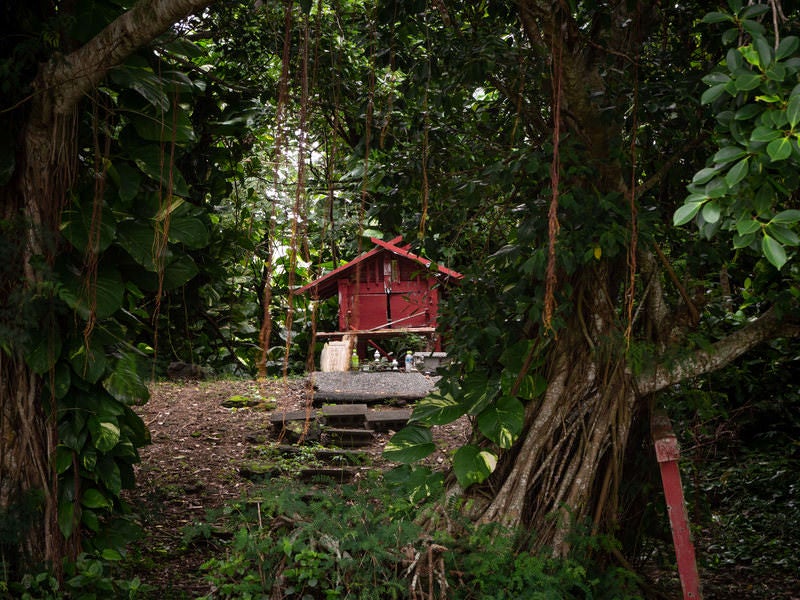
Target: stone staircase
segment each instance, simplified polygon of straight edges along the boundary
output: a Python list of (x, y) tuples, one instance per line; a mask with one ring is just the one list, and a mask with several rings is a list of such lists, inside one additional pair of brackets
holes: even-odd
[[(384, 374), (346, 373), (313, 373), (315, 392), (307, 410), (287, 411), (276, 410), (270, 416), (271, 436), (277, 443), (276, 450), (284, 460), (299, 461), (307, 466), (292, 470), (297, 479), (308, 481), (323, 477), (335, 482), (349, 482), (360, 472), (370, 468), (364, 465), (369, 459), (369, 454), (363, 449), (383, 441), (383, 436), (387, 436), (405, 426), (413, 411), (407, 404), (425, 396), (432, 390), (435, 381), (418, 373), (393, 373)], [(241, 472), (246, 477), (272, 476), (278, 474), (266, 464), (258, 473)]]
[(305, 442), (319, 442), (324, 446), (333, 446), (343, 448), (356, 448), (368, 446), (375, 442), (375, 434), (399, 430), (406, 424), (413, 411), (409, 408), (370, 408), (365, 404), (343, 404), (339, 405), (325, 405), (318, 409), (307, 411), (296, 411), (284, 413), (277, 411), (269, 417), (276, 437), (280, 440), (295, 444)]

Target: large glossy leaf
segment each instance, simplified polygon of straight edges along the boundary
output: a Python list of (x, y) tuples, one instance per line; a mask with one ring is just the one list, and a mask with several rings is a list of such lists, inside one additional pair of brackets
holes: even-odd
[(462, 488), (466, 488), (473, 484), (482, 482), (492, 473), (496, 466), (497, 458), (495, 455), (474, 445), (466, 445), (459, 448), (456, 452), (453, 459), (453, 470), (459, 483)]
[(758, 37), (754, 39), (754, 44), (759, 57), (760, 67), (765, 70), (773, 63), (773, 49), (764, 37)]
[(723, 95), (726, 91), (727, 83), (720, 83), (713, 86), (709, 88), (702, 94), (701, 99), (701, 104), (709, 104), (713, 102)]
[(777, 162), (789, 158), (792, 152), (791, 141), (789, 137), (781, 137), (770, 142), (767, 147), (767, 153), (772, 160)]
[(522, 404), (515, 396), (503, 396), (482, 411), (478, 416), (477, 420), (480, 431), (488, 438), (502, 448), (507, 449), (511, 447), (521, 433), (524, 423), (524, 408)]
[[(512, 395), (512, 390), (516, 389), (515, 396), (524, 400), (531, 400), (538, 397), (546, 390), (547, 384), (547, 380), (538, 372), (528, 373), (520, 379), (519, 373), (511, 370), (505, 369), (501, 376), (501, 385), (502, 393), (508, 395)], [(594, 250), (596, 260), (602, 255), (602, 249), (597, 246)]]
[(101, 452), (109, 452), (119, 442), (120, 436), (120, 429), (117, 423), (107, 418), (102, 420), (94, 416), (89, 418), (88, 425), (94, 447)]
[(208, 229), (200, 219), (193, 217), (179, 217), (175, 216), (170, 220), (169, 231), (169, 236), (170, 240), (184, 244), (188, 248), (194, 250), (203, 248), (208, 245), (210, 236)]
[(97, 254), (106, 250), (113, 241), (115, 232), (115, 224), (110, 207), (104, 206), (100, 213), (101, 217), (96, 223), (92, 223), (93, 217), (91, 204), (87, 207), (75, 208), (64, 211), (60, 228), (63, 235), (72, 246), (82, 253), (86, 253), (91, 234), (93, 242), (93, 252)]
[(786, 36), (781, 38), (779, 45), (776, 51), (776, 60), (781, 60), (795, 53), (800, 47), (800, 39), (796, 36)]
[(59, 333), (45, 330), (34, 340), (34, 345), (26, 352), (25, 357), (26, 362), (34, 373), (41, 375), (48, 372), (54, 368), (60, 356), (62, 348), (62, 343)]
[(725, 181), (728, 187), (731, 188), (743, 180), (749, 172), (749, 158), (745, 157), (734, 165), (728, 172), (725, 177)]
[(60, 333), (53, 329), (57, 326), (51, 323), (41, 329), (40, 334), (37, 338), (33, 340), (33, 346), (29, 348), (25, 355), (25, 361), (34, 373), (38, 375), (43, 375), (55, 367), (56, 363), (61, 355), (62, 342)]
[(55, 458), (56, 473), (62, 474), (68, 470), (72, 466), (73, 462), (74, 451), (63, 444), (59, 444), (56, 449)]
[(103, 382), (103, 386), (112, 397), (126, 405), (142, 405), (149, 399), (149, 390), (138, 374), (135, 357), (128, 352), (118, 360), (111, 373)]
[(141, 417), (130, 408), (124, 405), (124, 414), (119, 420), (121, 428), (125, 435), (135, 447), (141, 447), (151, 443), (151, 437), (150, 432)]
[(742, 235), (735, 234), (733, 238), (733, 245), (734, 249), (739, 249), (749, 247), (754, 242), (756, 238), (754, 233), (751, 233)]
[[(118, 239), (120, 244), (131, 256), (135, 261), (150, 271), (155, 271), (156, 267), (153, 258), (153, 251), (155, 240), (155, 231), (151, 223), (141, 220), (128, 219), (119, 223), (118, 228)], [(169, 248), (165, 250), (169, 254)]]
[(85, 426), (85, 419), (81, 416), (75, 416), (74, 414), (72, 419), (62, 419), (59, 424), (58, 428), (59, 438), (61, 444), (79, 453), (84, 452), (84, 447), (89, 435), (88, 431)]
[(703, 23), (711, 24), (725, 22), (734, 22), (734, 19), (732, 15), (726, 13), (714, 11), (709, 13), (705, 14), (702, 20)]
[(395, 495), (402, 495), (412, 504), (428, 498), (438, 496), (443, 488), (444, 475), (440, 472), (436, 472), (426, 467), (406, 465), (396, 467), (385, 472), (383, 476), (385, 482), (392, 488)]
[(692, 203), (687, 203), (677, 209), (673, 216), (673, 222), (674, 226), (680, 226), (690, 221), (699, 212), (703, 205), (703, 202), (690, 202)]
[(109, 76), (112, 82), (122, 87), (134, 90), (152, 106), (162, 111), (169, 111), (170, 101), (165, 90), (165, 82), (148, 67), (139, 66), (130, 64), (125, 64), (117, 67), (110, 71)]
[(725, 146), (716, 153), (713, 158), (714, 163), (720, 165), (726, 164), (732, 162), (741, 158), (747, 154), (746, 150), (740, 146)]
[(81, 520), (82, 524), (86, 526), (90, 531), (96, 532), (100, 531), (100, 522), (96, 512), (88, 508), (84, 508), (81, 512)]
[(430, 429), (416, 425), (409, 425), (398, 432), (390, 439), (385, 448), (383, 454), (384, 458), (391, 461), (407, 464), (418, 461), (428, 456), (435, 451), (435, 445), (432, 440), (432, 434)]
[(702, 169), (695, 174), (692, 180), (692, 184), (700, 185), (705, 184), (718, 174), (719, 169), (715, 167), (709, 167)]
[(138, 135), (144, 140), (151, 141), (182, 144), (194, 142), (196, 138), (189, 116), (188, 112), (179, 109), (167, 112), (162, 115), (152, 115), (146, 114), (136, 115), (131, 119)]
[(83, 319), (87, 319), (93, 308), (96, 319), (104, 319), (110, 317), (122, 307), (124, 296), (124, 286), (118, 269), (102, 264), (99, 268), (96, 281), (85, 281), (82, 277), (75, 275), (68, 277), (60, 291), (60, 297), (67, 305), (78, 313)]
[(168, 291), (176, 289), (180, 287), (189, 281), (198, 274), (199, 270), (194, 260), (189, 255), (179, 255), (166, 266), (164, 280), (164, 289)]
[(112, 508), (112, 502), (100, 491), (95, 488), (89, 488), (84, 491), (81, 500), (81, 504), (86, 507), (91, 509), (104, 508)]
[(102, 482), (110, 492), (116, 496), (120, 493), (123, 485), (123, 480), (120, 465), (117, 461), (110, 457), (104, 456), (98, 460), (96, 472)]
[(74, 504), (71, 502), (64, 502), (63, 500), (59, 502), (58, 509), (58, 523), (60, 531), (65, 538), (69, 538), (73, 532), (75, 524), (74, 511)]
[(769, 142), (778, 138), (783, 134), (779, 131), (771, 127), (759, 126), (752, 131), (750, 139), (755, 142)]
[(162, 185), (165, 193), (168, 191), (167, 187), (172, 181), (172, 193), (179, 196), (185, 197), (189, 195), (188, 186), (182, 174), (175, 165), (169, 165), (169, 152), (156, 143), (148, 145), (138, 145), (128, 150), (134, 158), (134, 161), (141, 171)]
[(462, 383), (462, 401), (465, 405), (466, 413), (471, 415), (475, 415), (481, 412), (495, 397), (499, 391), (499, 382), (488, 378), (481, 373), (471, 373), (466, 377)]
[(777, 240), (765, 234), (762, 240), (762, 250), (764, 255), (767, 259), (775, 268), (780, 270), (787, 260), (787, 256), (783, 247)]
[(795, 223), (800, 222), (800, 210), (794, 209), (788, 209), (790, 210), (785, 210), (778, 213), (771, 219), (771, 223), (787, 224), (791, 224)]
[(129, 206), (132, 200), (140, 193), (142, 177), (140, 171), (129, 164), (118, 161), (108, 170), (111, 176), (117, 186), (119, 198), (125, 206)]
[(69, 365), (66, 361), (60, 360), (56, 364), (51, 377), (48, 377), (45, 382), (54, 397), (59, 400), (65, 396), (69, 391), (72, 383), (71, 372)]
[(762, 224), (758, 220), (753, 218), (748, 215), (743, 215), (736, 224), (737, 233), (741, 236), (754, 233), (760, 230)]
[(795, 246), (800, 245), (800, 239), (794, 231), (781, 224), (771, 223), (766, 226), (766, 231), (768, 235), (776, 239), (780, 243), (787, 246)]
[(106, 355), (102, 346), (92, 339), (88, 348), (87, 348), (82, 341), (76, 342), (70, 347), (68, 357), (73, 370), (80, 378), (92, 384), (97, 382), (105, 373), (108, 363)]
[(707, 223), (717, 223), (719, 220), (721, 215), (721, 211), (719, 202), (715, 201), (709, 201), (703, 206), (702, 215), (703, 220)]
[(457, 401), (450, 395), (431, 395), (416, 402), (411, 418), (409, 419), (409, 423), (417, 423), (427, 426), (449, 424), (465, 414), (465, 407)]

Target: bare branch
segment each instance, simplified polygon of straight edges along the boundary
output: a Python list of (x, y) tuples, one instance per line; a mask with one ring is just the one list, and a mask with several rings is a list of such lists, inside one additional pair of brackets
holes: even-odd
[(637, 388), (640, 394), (650, 394), (682, 381), (719, 370), (758, 345), (768, 340), (779, 337), (800, 337), (800, 324), (784, 320), (773, 307), (768, 310), (762, 315), (742, 328), (714, 344), (710, 350), (698, 350), (689, 356), (670, 363), (664, 362), (658, 365), (655, 370), (641, 375), (636, 380)]

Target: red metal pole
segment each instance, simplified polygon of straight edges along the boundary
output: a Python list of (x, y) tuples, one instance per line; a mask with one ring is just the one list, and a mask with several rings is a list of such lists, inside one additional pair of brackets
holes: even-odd
[(651, 429), (657, 460), (659, 464), (675, 550), (679, 575), (680, 577), (684, 600), (698, 600), (702, 599), (695, 555), (683, 493), (678, 463), (680, 452), (678, 442), (669, 420), (665, 413), (656, 410), (651, 421)]

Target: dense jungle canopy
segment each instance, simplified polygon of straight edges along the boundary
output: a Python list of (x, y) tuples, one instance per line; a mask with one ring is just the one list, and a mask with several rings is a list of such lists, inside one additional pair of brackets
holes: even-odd
[(531, 526), (540, 545), (568, 554), (568, 533), (577, 522), (599, 532), (635, 531), (638, 461), (653, 406), (678, 406), (701, 378), (768, 342), (765, 364), (778, 365), (796, 358), (798, 279), (800, 54), (796, 2), (699, 2), (491, 0), (473, 2), (324, 0), (211, 3), (207, 0), (31, 0), (3, 3), (0, 49), (0, 449), (0, 523), (6, 535), (0, 549), (6, 570), (74, 555), (82, 548), (114, 548), (125, 535), (119, 492), (134, 483), (132, 467), (149, 432), (130, 407), (147, 399), (146, 380), (177, 359), (210, 367), (220, 374), (272, 376), (302, 371), (319, 347), (312, 333), (334, 319), (335, 308), (289, 292), (357, 254), (369, 236), (404, 236), (416, 251), (466, 274), (441, 318), (453, 362), (436, 395), (417, 405), (413, 424), (395, 437), (386, 454), (409, 463), (431, 451), (429, 427), (469, 414), (475, 421), (475, 439), (456, 453), (450, 491), (469, 495), (470, 516), (480, 521)]

